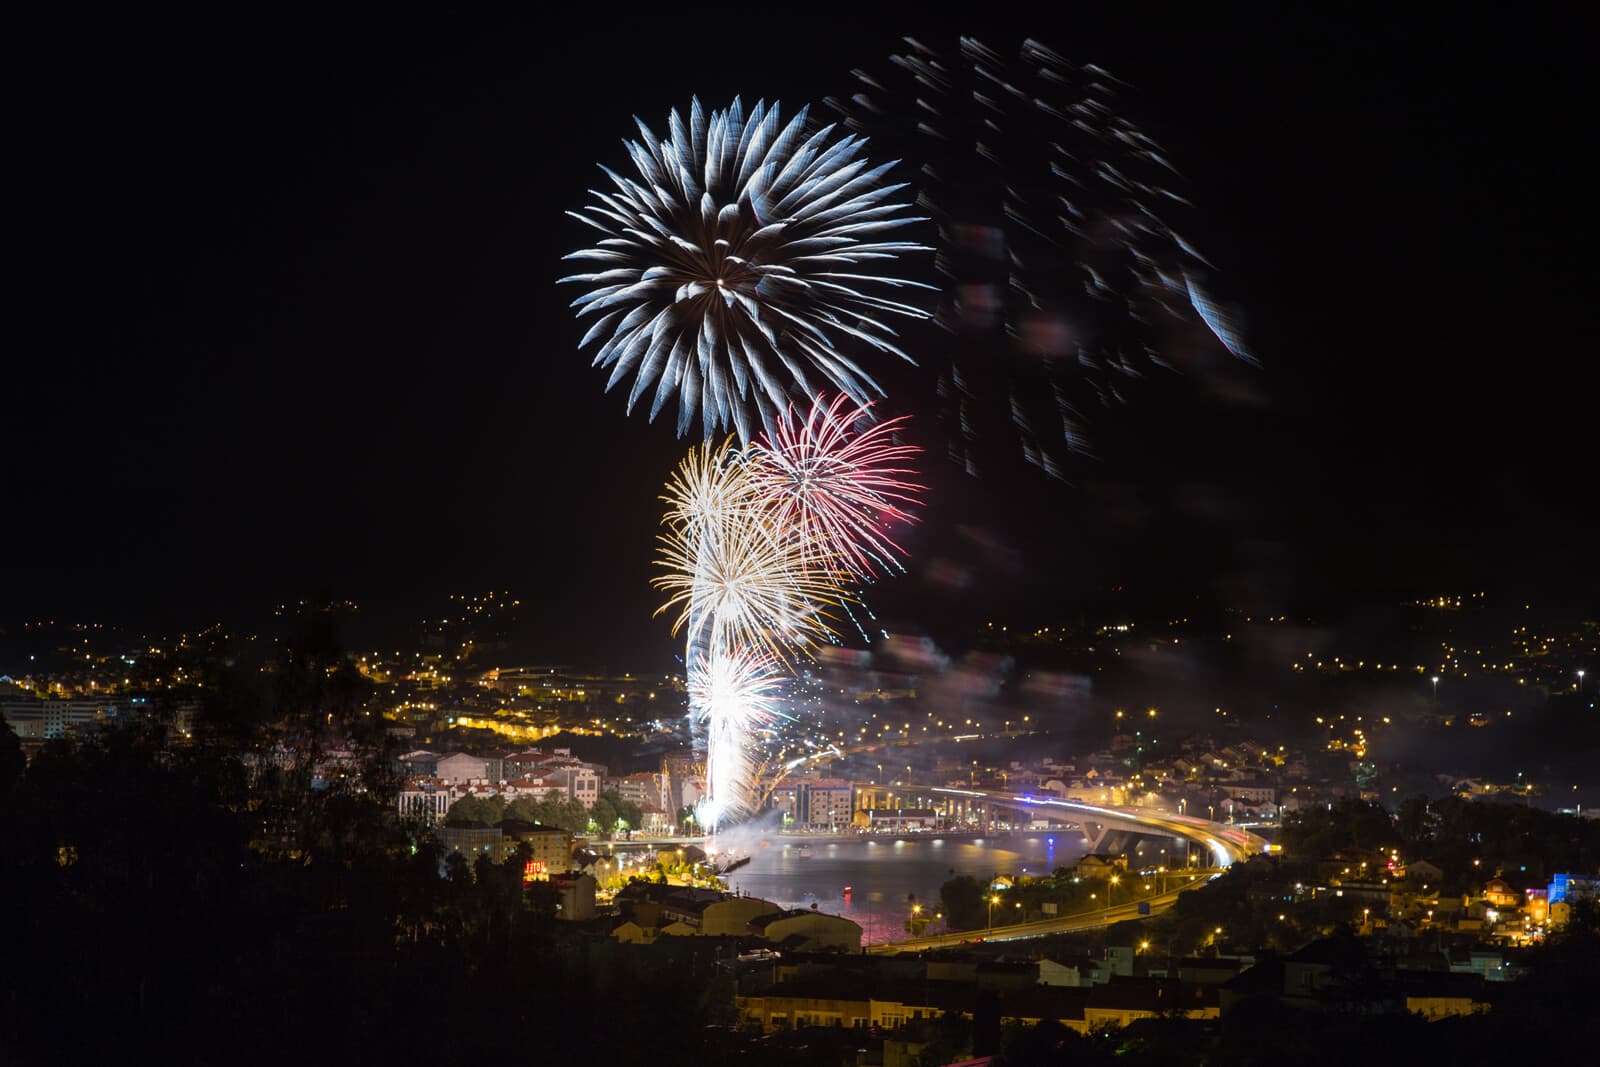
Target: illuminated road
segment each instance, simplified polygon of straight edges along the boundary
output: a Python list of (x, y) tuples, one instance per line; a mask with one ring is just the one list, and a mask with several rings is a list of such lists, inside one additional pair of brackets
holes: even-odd
[[(979, 942), (1011, 941), (1093, 929), (1124, 921), (1158, 915), (1171, 907), (1181, 892), (1199, 886), (1215, 876), (1215, 872), (1204, 872), (1168, 892), (1141, 900), (1072, 915), (948, 934), (930, 936), (868, 946), (868, 953), (890, 954)], [(1140, 914), (1139, 904), (1149, 904), (1148, 916)]]
[[(1207, 850), (1219, 870), (1265, 849), (1266, 841), (1237, 828), (1191, 817), (1146, 809), (1089, 804), (1019, 793), (928, 787), (926, 792), (991, 802), (1020, 810), (1068, 816), (1082, 822), (1092, 822), (1145, 832), (1158, 832), (1185, 839)], [(889, 954), (982, 941), (1008, 941), (1091, 929), (1141, 917), (1140, 904), (1148, 905), (1148, 915), (1158, 915), (1170, 907), (1181, 893), (1204, 884), (1218, 872), (1211, 870), (1198, 873), (1185, 882), (1156, 896), (1072, 915), (949, 934), (929, 936), (870, 946), (868, 952)]]

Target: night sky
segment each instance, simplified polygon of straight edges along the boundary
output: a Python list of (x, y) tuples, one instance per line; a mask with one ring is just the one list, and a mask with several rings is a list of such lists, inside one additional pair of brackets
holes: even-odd
[[(657, 663), (673, 647), (648, 586), (660, 481), (684, 450), (670, 427), (629, 418), (577, 345), (560, 256), (585, 240), (563, 211), (581, 205), (601, 160), (619, 166), (635, 112), (654, 124), (694, 94), (719, 107), (735, 93), (797, 104), (846, 89), (851, 67), (881, 65), (902, 33), (945, 44), (962, 31), (1011, 47), (1025, 32), (1129, 82), (1122, 107), (1176, 159), (1198, 209), (1187, 234), (1217, 265), (1216, 287), (1241, 309), (1263, 370), (1163, 383), (1095, 427), (1099, 461), (1054, 484), (1020, 463), (976, 482), (930, 457), (931, 501), (909, 575), (872, 596), (888, 617), (957, 628), (995, 611), (1038, 618), (1196, 601), (1326, 611), (1348, 599), (1485, 587), (1581, 598), (1596, 593), (1593, 332), (1592, 101), (1600, 97), (1574, 27), (1519, 15), (1517, 25), (1281, 14), (1266, 6), (1221, 15), (1063, 4), (1049, 19), (1003, 26), (819, 13), (733, 6), (657, 21), (594, 5), (589, 24), (333, 20), (286, 28), (275, 19), (75, 21), (12, 26), (5, 45), (5, 345), (0, 414), (0, 624), (43, 615), (165, 625), (256, 616), (277, 600), (327, 593), (360, 601), (369, 619), (409, 625), (450, 593), (508, 588), (525, 599), (527, 637), (551, 659)], [(959, 597), (927, 576), (933, 564), (970, 574), (976, 588)]]

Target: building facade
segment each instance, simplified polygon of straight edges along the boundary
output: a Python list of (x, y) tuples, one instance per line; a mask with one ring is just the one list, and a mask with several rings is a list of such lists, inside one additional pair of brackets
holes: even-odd
[(854, 815), (854, 791), (851, 783), (841, 779), (809, 779), (797, 783), (795, 824), (801, 829), (817, 832), (839, 832), (850, 828)]

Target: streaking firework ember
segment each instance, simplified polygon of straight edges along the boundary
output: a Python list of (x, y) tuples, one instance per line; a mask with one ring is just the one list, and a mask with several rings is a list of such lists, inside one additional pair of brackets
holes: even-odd
[(819, 399), (804, 420), (791, 413), (771, 434), (762, 436), (750, 451), (749, 480), (754, 491), (766, 502), (778, 527), (792, 530), (803, 545), (820, 546), (823, 566), (846, 566), (857, 580), (871, 580), (882, 568), (897, 567), (904, 550), (889, 536), (893, 526), (914, 521), (908, 509), (919, 505), (922, 486), (910, 480), (916, 473), (909, 464), (920, 449), (897, 441), (904, 417), (872, 424), (869, 410), (841, 394), (830, 401)]
[(676, 394), (680, 437), (700, 418), (706, 438), (728, 429), (748, 444), (761, 426), (771, 430), (797, 395), (811, 398), (828, 386), (863, 404), (882, 390), (866, 368), (839, 350), (843, 341), (909, 362), (912, 358), (897, 344), (894, 318), (926, 318), (926, 310), (883, 294), (928, 286), (881, 272), (902, 253), (930, 250), (892, 235), (917, 219), (896, 196), (906, 186), (882, 182), (894, 163), (872, 166), (863, 156), (866, 138), (810, 125), (806, 108), (784, 123), (777, 104), (758, 103), (748, 114), (737, 98), (727, 110), (708, 112), (694, 99), (687, 117), (670, 111), (664, 139), (636, 118), (641, 139), (624, 143), (637, 177), (602, 168), (612, 188), (591, 190), (592, 203), (571, 215), (603, 234), (595, 245), (565, 257), (594, 264), (597, 270), (560, 279), (588, 289), (573, 302), (581, 318), (595, 316), (579, 347), (598, 343), (594, 364), (610, 368), (607, 390), (632, 375), (628, 411), (650, 392), (650, 419)]
[(969, 37), (945, 53), (908, 38), (907, 48), (879, 72), (854, 71), (854, 94), (825, 101), (850, 127), (920, 163), (918, 206), (938, 223), (937, 266), (949, 282), (936, 318), (950, 336), (937, 387), (950, 421), (950, 456), (976, 474), (981, 440), (1012, 438), (1028, 461), (1059, 478), (1067, 454), (1088, 452), (1088, 429), (1096, 409), (1124, 404), (1134, 382), (1160, 368), (1191, 369), (1221, 355), (1249, 359), (1237, 327), (1202, 285), (1210, 264), (1167, 220), (1190, 205), (1174, 187), (1179, 174), (1159, 145), (1116, 111), (1117, 80), (1096, 65), (1078, 65), (1031, 39), (1008, 57)]

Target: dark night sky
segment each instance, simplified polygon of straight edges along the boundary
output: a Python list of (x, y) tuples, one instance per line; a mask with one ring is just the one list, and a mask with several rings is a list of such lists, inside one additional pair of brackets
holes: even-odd
[[(1489, 586), (1593, 595), (1595, 489), (1589, 107), (1597, 93), (1573, 28), (1551, 19), (1507, 25), (1281, 14), (1264, 5), (1220, 16), (1062, 4), (1059, 14), (1015, 26), (939, 25), (914, 12), (861, 25), (827, 18), (593, 19), (589, 25), (339, 19), (286, 28), (272, 19), (14, 25), (5, 46), (5, 350), (0, 423), (0, 623), (43, 615), (163, 622), (251, 616), (274, 600), (325, 590), (363, 602), (372, 618), (418, 618), (448, 592), (507, 587), (532, 604), (528, 634), (554, 658), (659, 660), (672, 647), (647, 587), (659, 481), (682, 451), (669, 428), (628, 419), (574, 346), (580, 333), (553, 282), (582, 233), (561, 212), (578, 204), (638, 112), (654, 123), (694, 93), (719, 104), (736, 92), (797, 104), (843, 88), (850, 67), (880, 64), (902, 32), (946, 42), (957, 29), (1010, 45), (1025, 31), (1132, 83), (1123, 108), (1170, 149), (1199, 208), (1192, 238), (1217, 264), (1225, 295), (1243, 306), (1264, 371), (1232, 377), (1254, 400), (1169, 388), (1100, 431), (1101, 461), (1068, 487), (1029, 481), (1020, 469), (977, 484), (939, 466), (912, 574), (881, 594), (887, 611), (958, 625), (991, 608), (1070, 618), (1120, 583), (1153, 602), (1198, 597), (1267, 606), (1334, 605), (1356, 587), (1377, 594)], [(974, 564), (979, 593), (955, 599), (924, 583), (922, 567), (943, 557)], [(958, 525), (974, 525), (1007, 552), (980, 551)]]

